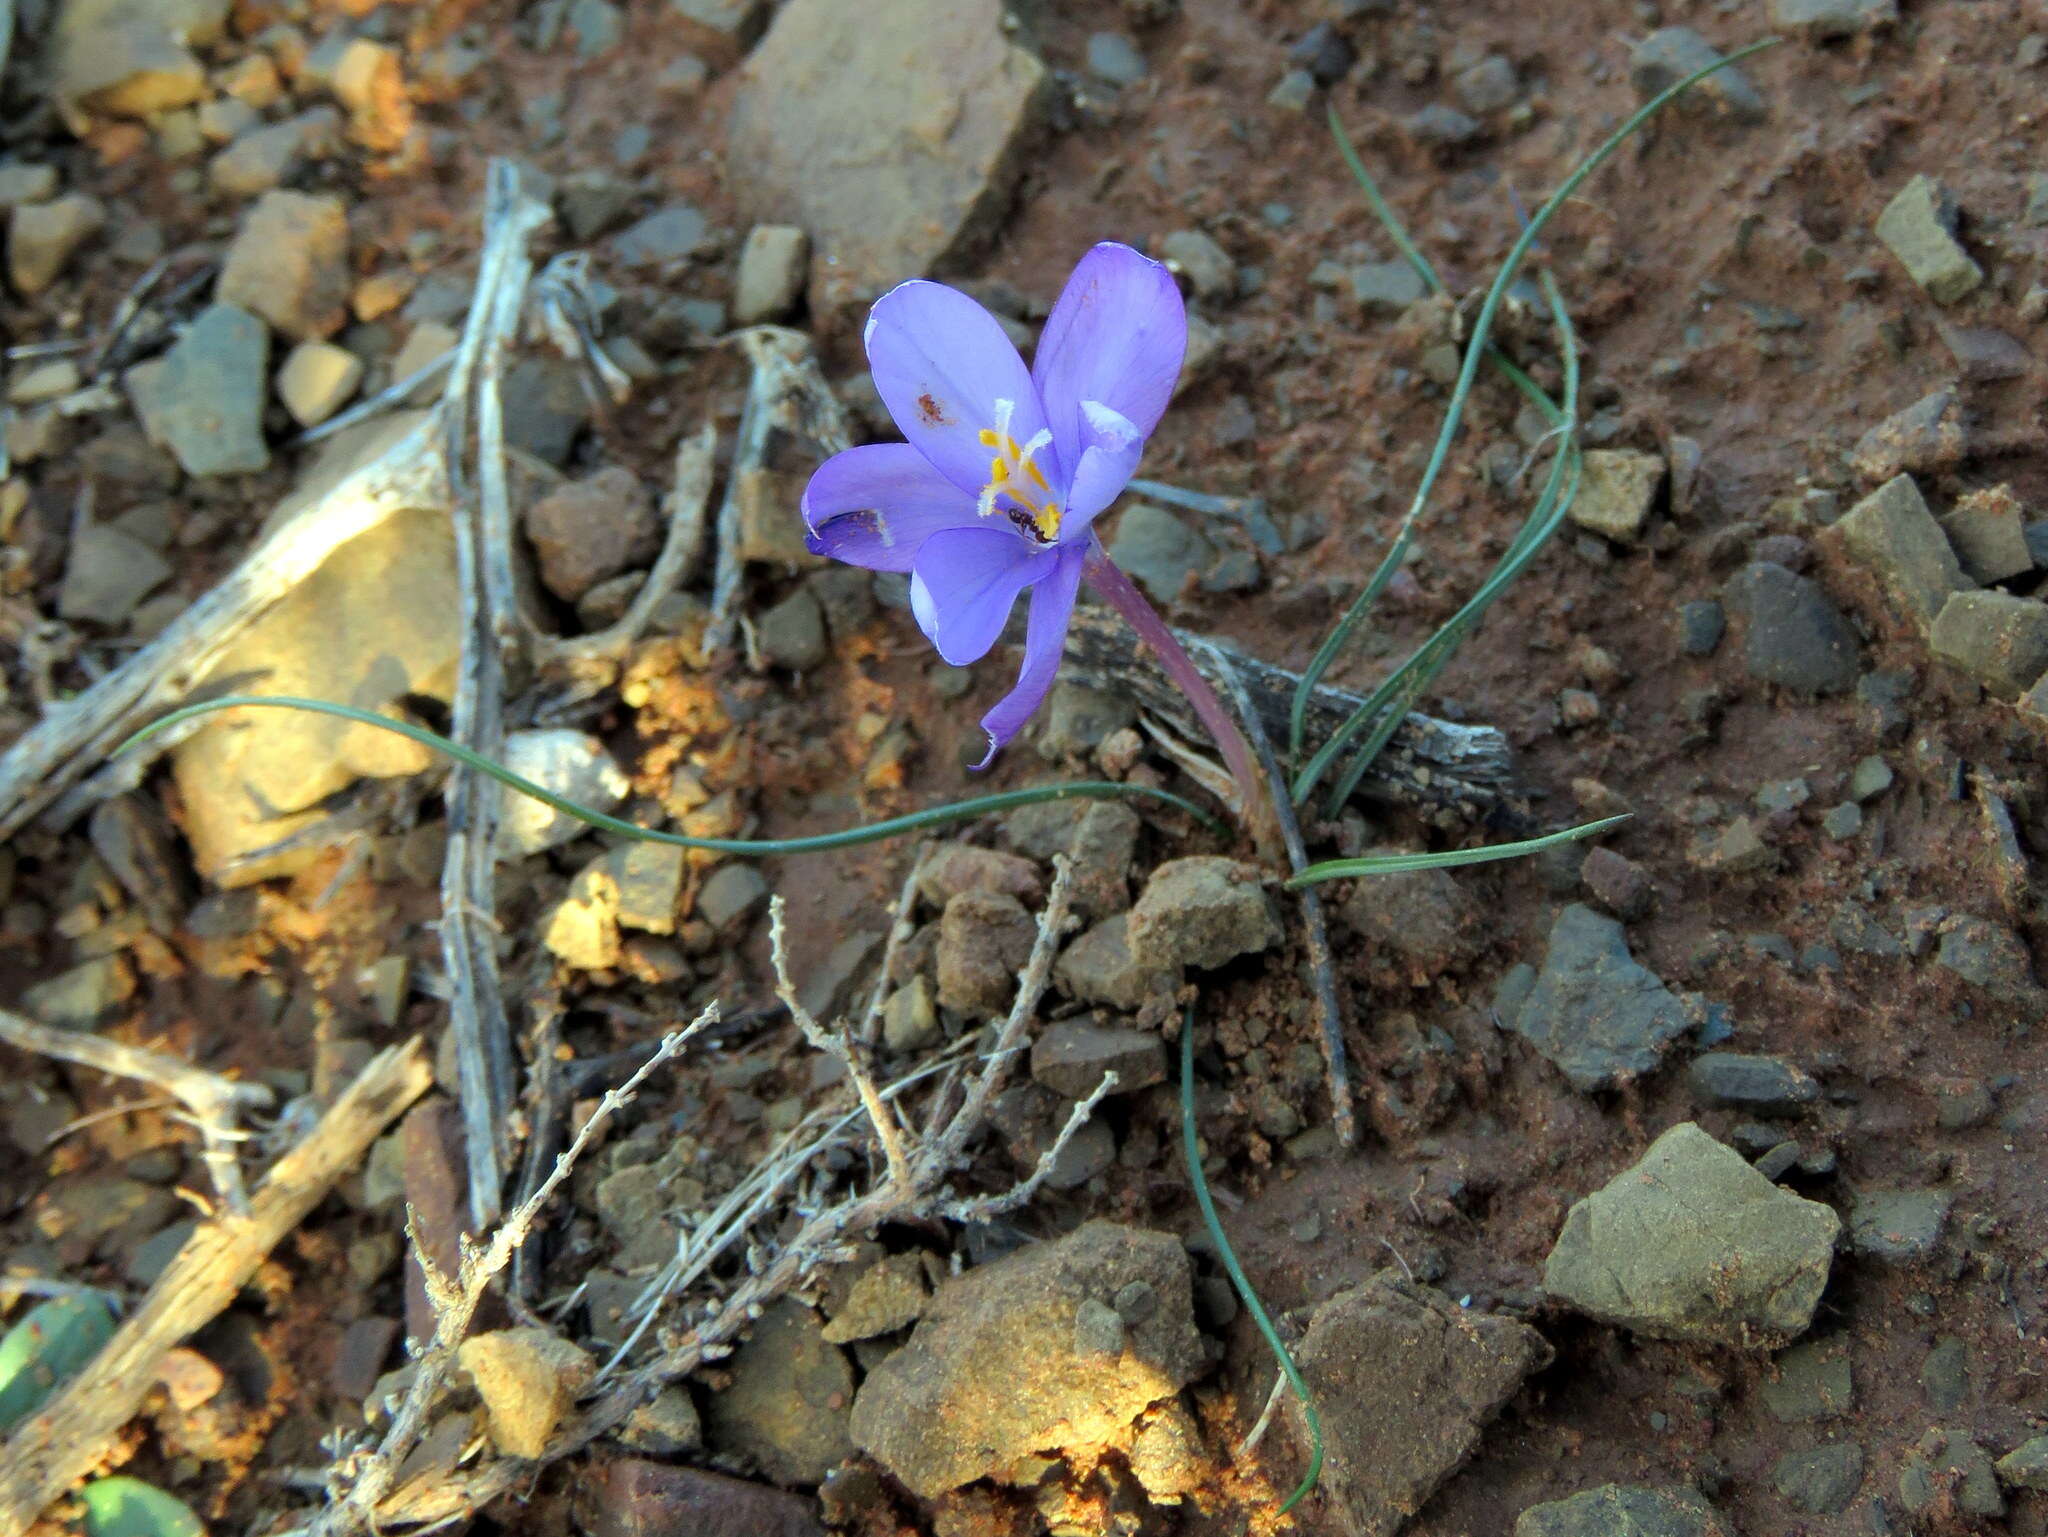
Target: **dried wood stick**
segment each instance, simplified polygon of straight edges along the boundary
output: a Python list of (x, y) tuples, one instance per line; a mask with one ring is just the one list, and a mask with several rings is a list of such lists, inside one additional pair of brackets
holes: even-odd
[(0, 1455), (0, 1537), (18, 1537), (104, 1455), (111, 1437), (138, 1411), (154, 1380), (162, 1355), (223, 1312), (274, 1246), (304, 1218), (342, 1176), (358, 1164), (371, 1144), (431, 1083), (431, 1065), (419, 1040), (378, 1053), (303, 1141), (277, 1161), (256, 1192), (249, 1215), (221, 1214), (202, 1224), (167, 1267), (135, 1313), (124, 1322), (83, 1373), (19, 1428)]
[(231, 1080), (206, 1071), (167, 1053), (113, 1041), (86, 1031), (52, 1029), (8, 1011), (0, 1009), (0, 1038), (19, 1048), (158, 1085), (186, 1107), (204, 1142), (203, 1158), (228, 1212), (245, 1216), (250, 1209), (235, 1146), (240, 1134), (235, 1124), (238, 1107), (267, 1108), (275, 1100), (271, 1088), (259, 1082)]
[[(1454, 723), (1411, 712), (1394, 733), (1362, 781), (1359, 793), (1368, 800), (1412, 809), (1446, 830), (1481, 823), (1510, 831), (1527, 823), (1527, 790), (1517, 779), (1508, 742), (1497, 727)], [(1089, 686), (1130, 697), (1193, 741), (1206, 740), (1206, 733), (1182, 694), (1148, 658), (1127, 626), (1108, 610), (1083, 605), (1075, 610), (1066, 639), (1064, 677)], [(1271, 738), (1286, 737), (1290, 699), (1300, 675), (1231, 650), (1231, 657), (1258, 718)], [(1308, 740), (1319, 741), (1363, 703), (1363, 697), (1326, 685), (1314, 690), (1308, 716)], [(1202, 666), (1204, 638), (1176, 631)]]

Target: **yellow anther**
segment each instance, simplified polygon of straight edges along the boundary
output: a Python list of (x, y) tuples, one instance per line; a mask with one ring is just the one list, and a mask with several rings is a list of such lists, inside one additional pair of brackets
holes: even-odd
[(989, 479), (990, 483), (999, 485), (1007, 481), (1010, 477), (1010, 470), (1007, 462), (1002, 457), (991, 460)]
[(1057, 504), (1048, 504), (1035, 515), (1033, 522), (1041, 536), (1047, 542), (1051, 542), (1057, 537), (1061, 523), (1062, 513)]
[(992, 429), (982, 429), (977, 436), (982, 447), (993, 449), (997, 449), (1004, 439)]

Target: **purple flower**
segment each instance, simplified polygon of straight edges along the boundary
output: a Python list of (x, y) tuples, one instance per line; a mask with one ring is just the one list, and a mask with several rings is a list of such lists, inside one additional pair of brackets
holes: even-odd
[(910, 573), (912, 613), (946, 662), (961, 667), (982, 658), (998, 640), (1019, 593), (1031, 591), (1024, 664), (1016, 687), (982, 719), (991, 742), (984, 766), (1042, 702), (1054, 680), (1084, 563), (1097, 545), (1091, 524), (1127, 484), (1176, 384), (1187, 340), (1184, 307), (1168, 269), (1120, 243), (1102, 243), (1081, 259), (1051, 313), (1029, 372), (997, 320), (967, 295), (940, 284), (916, 279), (892, 289), (873, 306), (864, 337), (876, 387), (907, 443), (858, 447), (834, 456), (815, 472), (801, 501), (811, 550), (861, 567)]

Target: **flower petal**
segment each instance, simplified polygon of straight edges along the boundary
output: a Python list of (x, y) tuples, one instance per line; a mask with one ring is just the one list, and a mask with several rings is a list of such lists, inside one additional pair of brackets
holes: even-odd
[(1062, 548), (1053, 569), (1032, 587), (1024, 661), (1017, 685), (983, 717), (982, 724), (990, 739), (989, 751), (975, 767), (984, 768), (1042, 703), (1055, 680), (1085, 558), (1084, 547)]
[(832, 456), (813, 475), (801, 499), (809, 550), (869, 570), (910, 571), (925, 539), (942, 529), (977, 526), (975, 502), (935, 469), (922, 453), (907, 443), (860, 446)]
[(911, 596), (913, 612), (922, 628), (949, 665), (964, 666), (982, 658), (1000, 636), (1019, 592), (1054, 568), (1059, 557), (1049, 550), (1043, 551), (1009, 527), (984, 526), (943, 531), (926, 538), (913, 569)]
[[(876, 388), (905, 438), (960, 489), (974, 496), (988, 480), (992, 453), (978, 435), (996, 424), (997, 401), (1011, 401), (1010, 433), (1022, 446), (1046, 426), (1037, 392), (1019, 355), (996, 319), (966, 294), (932, 281), (915, 280), (899, 285), (875, 303), (867, 323), (865, 342)], [(1057, 485), (1053, 455), (1041, 449), (1038, 464)]]
[(1095, 400), (1082, 402), (1086, 448), (1080, 453), (1071, 484), (1061, 532), (1062, 542), (1088, 540), (1087, 528), (1094, 518), (1116, 499), (1137, 469), (1146, 441), (1128, 420)]
[(1047, 321), (1035, 355), (1033, 374), (1063, 465), (1074, 471), (1090, 441), (1083, 401), (1098, 401), (1132, 423), (1141, 439), (1149, 437), (1168, 404), (1181, 369), (1187, 341), (1186, 311), (1172, 275), (1165, 266), (1120, 243), (1106, 242), (1093, 247), (1076, 266)]

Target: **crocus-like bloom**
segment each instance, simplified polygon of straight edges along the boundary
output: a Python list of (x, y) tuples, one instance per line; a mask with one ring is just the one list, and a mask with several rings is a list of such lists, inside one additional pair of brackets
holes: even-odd
[(1024, 663), (1016, 687), (982, 718), (991, 743), (982, 768), (1035, 710), (1053, 684), (1084, 563), (1097, 544), (1091, 523), (1124, 489), (1174, 389), (1187, 343), (1184, 306), (1168, 269), (1122, 244), (1104, 242), (1082, 257), (1050, 315), (1029, 371), (995, 318), (963, 292), (926, 280), (907, 281), (876, 301), (864, 340), (878, 392), (908, 442), (858, 447), (832, 457), (811, 478), (802, 501), (809, 549), (864, 568), (910, 573), (912, 612), (945, 661), (961, 667), (982, 658), (999, 639), (1018, 594), (1031, 590)]

